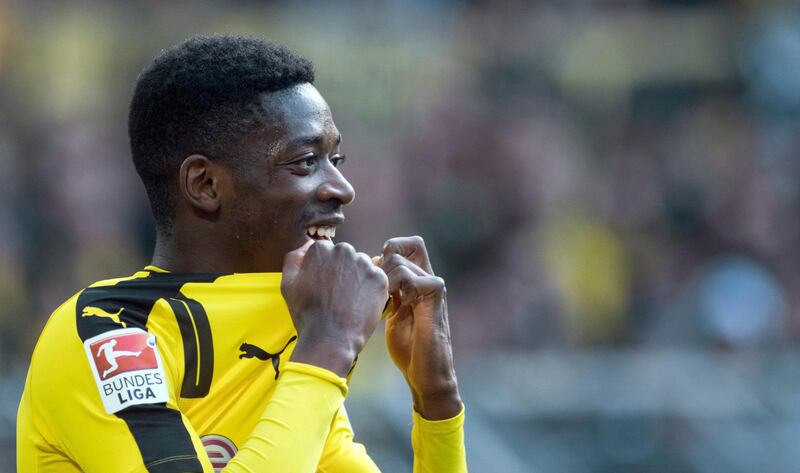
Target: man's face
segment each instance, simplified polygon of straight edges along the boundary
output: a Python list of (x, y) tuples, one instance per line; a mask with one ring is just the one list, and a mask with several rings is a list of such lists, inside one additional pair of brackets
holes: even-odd
[(309, 239), (331, 239), (335, 234), (336, 226), (344, 221), (342, 207), (354, 199), (354, 190), (338, 169), (345, 159), (340, 152), (341, 136), (333, 121), (330, 109), (315, 87), (309, 84), (302, 84), (285, 90), (263, 95), (261, 102), (267, 121), (266, 126), (245, 141), (243, 148), (248, 159), (233, 173), (232, 182), (235, 196), (228, 204), (235, 237), (253, 257), (258, 271), (280, 271), (285, 254), (301, 246)]

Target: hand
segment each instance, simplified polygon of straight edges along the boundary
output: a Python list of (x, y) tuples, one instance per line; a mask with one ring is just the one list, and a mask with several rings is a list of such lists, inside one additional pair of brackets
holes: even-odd
[(406, 379), (412, 393), (416, 410), (425, 418), (433, 420), (451, 418), (459, 413), (461, 404), (453, 362), (444, 279), (434, 276), (423, 239), (419, 237), (392, 238), (385, 243), (382, 256), (373, 258), (373, 262), (384, 270), (388, 278), (392, 307), (386, 323), (386, 338), (389, 354)]
[(361, 351), (376, 327), (387, 298), (387, 278), (382, 271), (374, 266), (366, 254), (356, 252), (352, 246), (346, 243), (333, 244), (328, 241), (310, 241), (302, 247), (287, 254), (284, 261), (281, 290), (298, 333), (298, 341), (290, 360), (314, 365), (328, 369), (343, 377), (349, 372), (356, 356)]

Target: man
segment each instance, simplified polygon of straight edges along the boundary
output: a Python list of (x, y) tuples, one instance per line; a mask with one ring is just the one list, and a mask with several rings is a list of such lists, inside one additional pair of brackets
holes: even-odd
[(34, 352), (18, 415), (18, 467), (20, 471), (155, 472), (371, 472), (379, 470), (355, 441), (342, 403), (348, 391), (346, 381), (358, 355), (376, 327), (388, 298), (386, 334), (389, 353), (409, 384), (413, 399), (415, 471), (467, 471), (463, 443), (463, 411), (452, 361), (444, 282), (434, 275), (421, 238), (390, 238), (379, 256), (371, 258), (345, 243), (333, 244), (336, 226), (343, 221), (342, 207), (354, 199), (353, 189), (338, 169), (345, 159), (329, 108), (313, 85), (313, 65), (286, 49), (260, 40), (232, 37), (196, 37), (162, 53), (140, 74), (130, 106), (129, 129), (134, 164), (144, 183), (157, 224), (157, 242), (152, 264), (131, 276), (95, 283), (68, 300), (51, 315)]

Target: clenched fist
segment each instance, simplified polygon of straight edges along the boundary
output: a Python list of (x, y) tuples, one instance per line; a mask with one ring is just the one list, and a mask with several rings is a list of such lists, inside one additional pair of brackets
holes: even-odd
[(366, 254), (356, 252), (352, 246), (346, 243), (333, 244), (327, 240), (310, 241), (302, 247), (287, 254), (284, 261), (281, 289), (298, 333), (298, 341), (291, 360), (319, 366), (344, 377), (349, 371), (355, 358), (363, 348), (375, 329), (388, 296), (387, 291), (388, 282), (385, 273), (375, 266)]

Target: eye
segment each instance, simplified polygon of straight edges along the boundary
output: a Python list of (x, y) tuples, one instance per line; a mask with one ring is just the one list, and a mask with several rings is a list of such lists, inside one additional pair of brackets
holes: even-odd
[(315, 166), (317, 159), (317, 155), (311, 154), (302, 157), (291, 162), (290, 165), (298, 167), (304, 170), (309, 170)]
[(340, 165), (344, 163), (346, 159), (346, 155), (341, 154), (343, 155), (335, 155), (333, 156), (329, 159), (333, 166), (338, 168)]

